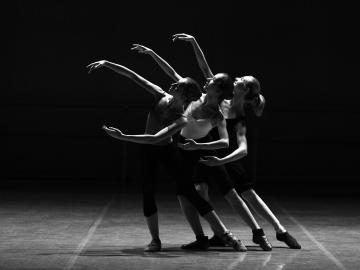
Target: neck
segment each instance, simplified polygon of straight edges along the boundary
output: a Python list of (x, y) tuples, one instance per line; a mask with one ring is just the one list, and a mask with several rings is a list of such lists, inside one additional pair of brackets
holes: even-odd
[(219, 105), (218, 100), (218, 98), (213, 96), (209, 96), (208, 93), (205, 97), (204, 101), (204, 105), (210, 106), (211, 107), (215, 107)]

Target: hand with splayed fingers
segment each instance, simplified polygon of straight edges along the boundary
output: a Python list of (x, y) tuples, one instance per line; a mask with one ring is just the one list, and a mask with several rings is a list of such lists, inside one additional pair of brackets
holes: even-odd
[(91, 63), (85, 67), (89, 68), (88, 74), (89, 72), (89, 74), (95, 69), (97, 69), (103, 66), (105, 66), (105, 65), (107, 61), (105, 60), (102, 60), (98, 61)]
[(106, 133), (112, 137), (118, 139), (122, 139), (120, 138), (124, 137), (124, 135), (119, 129), (112, 127), (108, 127), (104, 125), (103, 124), (102, 128)]
[(183, 143), (177, 143), (178, 147), (184, 150), (190, 151), (194, 150), (198, 150), (199, 148), (198, 144), (192, 139), (186, 139), (186, 143), (182, 144)]
[(172, 40), (173, 42), (177, 40), (182, 40), (190, 42), (194, 41), (196, 39), (192, 36), (184, 33), (179, 33), (181, 34), (175, 34), (172, 36)]

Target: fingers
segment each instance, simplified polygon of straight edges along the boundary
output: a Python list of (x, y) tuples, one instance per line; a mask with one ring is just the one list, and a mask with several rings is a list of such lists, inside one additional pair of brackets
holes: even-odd
[(150, 49), (140, 44), (131, 44), (134, 46), (130, 49), (133, 50), (135, 50), (139, 52), (140, 53), (145, 53), (150, 51)]
[(101, 61), (96, 61), (98, 62), (94, 62), (86, 66), (86, 68), (90, 68), (89, 69), (88, 73), (90, 74), (93, 70), (101, 66), (102, 66), (102, 65)]
[(177, 143), (177, 145), (179, 148), (184, 149), (184, 145), (180, 143)]
[(138, 50), (142, 49), (140, 44), (132, 44), (133, 48), (132, 46), (131, 50)]
[(186, 139), (186, 141), (189, 145), (191, 143), (192, 144), (196, 144), (196, 142), (192, 139)]
[(118, 131), (119, 133), (120, 130), (114, 127), (111, 127), (110, 125), (109, 129), (113, 131)]
[(174, 38), (177, 37), (181, 37), (190, 36), (188, 34), (184, 33), (178, 33), (176, 35), (175, 33), (172, 37)]
[(172, 36), (172, 40), (173, 42), (177, 40), (188, 40), (193, 37), (189, 35), (184, 33), (178, 33), (180, 34), (175, 34)]
[(94, 63), (92, 63), (88, 65), (85, 67), (89, 69), (88, 72), (90, 74), (93, 68)]

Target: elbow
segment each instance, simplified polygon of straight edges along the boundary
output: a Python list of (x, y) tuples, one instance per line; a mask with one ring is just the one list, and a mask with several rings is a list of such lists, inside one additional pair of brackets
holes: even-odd
[(248, 152), (247, 147), (245, 147), (241, 149), (238, 155), (238, 159), (246, 157), (248, 154)]
[(236, 156), (234, 157), (234, 161), (237, 160), (241, 159), (247, 156), (248, 152), (247, 153), (247, 149), (242, 149), (242, 150), (238, 152)]
[(220, 148), (228, 148), (229, 146), (229, 139), (222, 139), (221, 145), (222, 147)]

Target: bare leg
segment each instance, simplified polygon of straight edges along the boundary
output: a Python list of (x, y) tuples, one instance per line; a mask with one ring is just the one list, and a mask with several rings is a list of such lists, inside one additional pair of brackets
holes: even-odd
[(268, 207), (264, 201), (259, 197), (253, 189), (251, 189), (241, 193), (241, 196), (250, 204), (253, 209), (273, 226), (276, 232), (281, 233), (287, 232), (285, 228), (284, 228), (276, 217)]
[[(272, 249), (271, 245), (268, 241), (263, 231), (260, 227), (256, 221), (247, 205), (234, 189), (231, 189), (225, 196), (225, 198), (229, 203), (232, 207), (249, 226), (252, 230), (253, 236), (253, 242), (260, 245), (263, 250), (267, 251), (271, 251)], [(197, 189), (200, 195), (205, 199), (209, 200), (208, 191), (208, 185), (204, 183), (196, 186)], [(216, 237), (213, 237), (210, 240), (210, 245), (215, 246), (222, 246), (222, 242)], [(219, 235), (215, 233), (216, 236)]]
[[(204, 233), (202, 227), (197, 209), (190, 203), (188, 199), (183, 196), (178, 196), (179, 201), (184, 214), (191, 227), (193, 231), (196, 236), (204, 236)], [(222, 236), (227, 230), (225, 226), (215, 212), (216, 211), (212, 211), (203, 216), (203, 217), (209, 224), (211, 228), (216, 235)], [(207, 198), (208, 201), (208, 196), (206, 196), (205, 199)]]
[(225, 196), (225, 198), (232, 207), (240, 216), (252, 230), (256, 230), (261, 228), (260, 227), (246, 204), (243, 200), (237, 193), (235, 189), (231, 189)]

